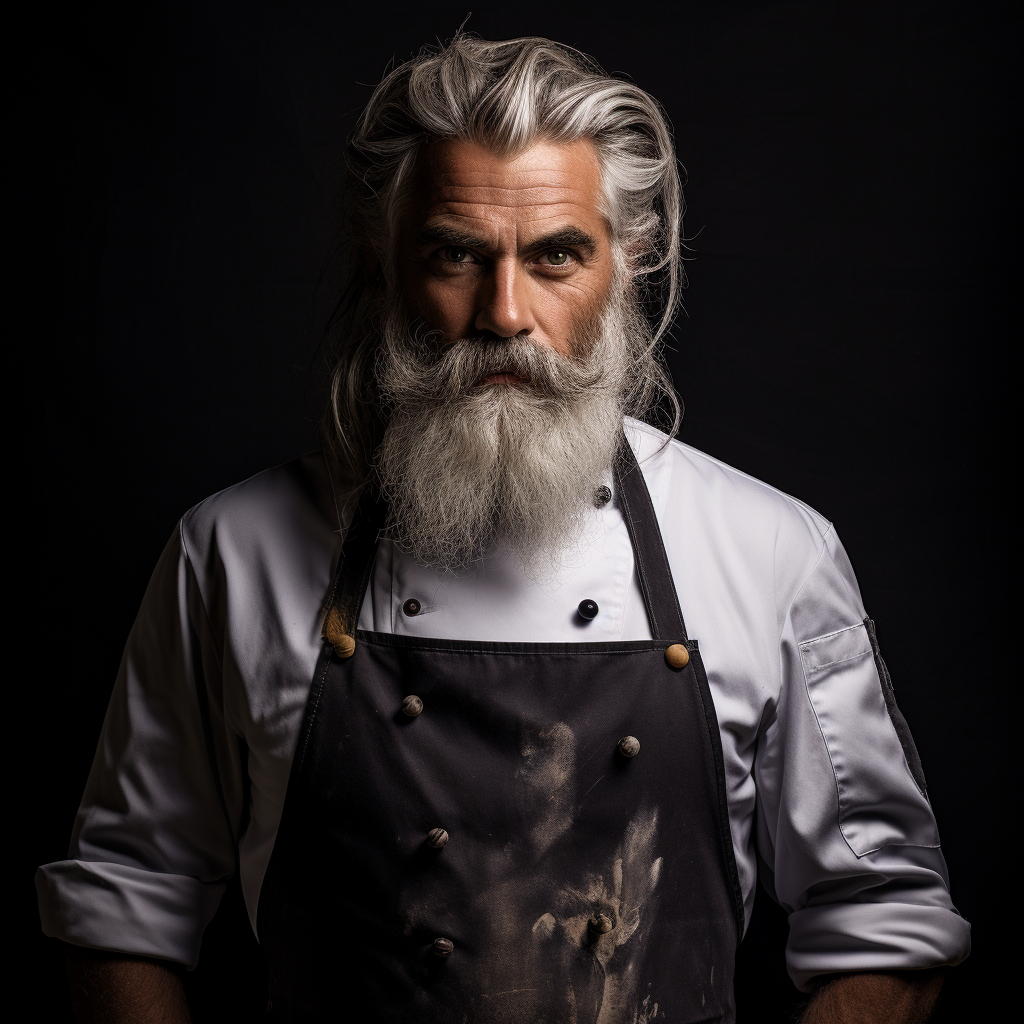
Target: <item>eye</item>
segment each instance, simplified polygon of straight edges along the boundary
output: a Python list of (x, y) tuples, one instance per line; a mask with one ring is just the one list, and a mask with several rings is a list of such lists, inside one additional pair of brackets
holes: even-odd
[(454, 246), (449, 246), (439, 250), (439, 253), (446, 262), (453, 263), (468, 263), (473, 262), (472, 254), (466, 249)]
[(571, 261), (571, 254), (565, 250), (553, 249), (543, 254), (543, 259), (546, 260), (548, 265), (555, 266), (565, 266)]

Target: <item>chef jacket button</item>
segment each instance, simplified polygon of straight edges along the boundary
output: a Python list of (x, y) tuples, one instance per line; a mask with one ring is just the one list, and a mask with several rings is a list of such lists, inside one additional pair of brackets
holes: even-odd
[(665, 658), (667, 662), (671, 667), (679, 669), (685, 668), (691, 658), (685, 645), (678, 643), (669, 646), (665, 652)]
[(588, 925), (588, 930), (594, 935), (601, 935), (606, 934), (613, 929), (614, 925), (611, 919), (606, 914), (598, 914), (589, 920)]
[(408, 616), (416, 616), (421, 610), (421, 605), (419, 601), (414, 598), (410, 598), (404, 602), (402, 607), (404, 613)]
[(346, 658), (350, 657), (354, 654), (356, 645), (354, 638), (346, 634), (337, 638), (336, 642), (333, 643), (335, 654), (340, 658)]
[(442, 937), (437, 937), (433, 943), (433, 951), (435, 955), (444, 958), (450, 956), (454, 949), (454, 943), (449, 939)]
[(635, 736), (628, 735), (618, 741), (617, 748), (624, 758), (631, 758), (637, 755), (640, 749), (640, 742)]
[(418, 716), (422, 711), (424, 706), (422, 701), (417, 695), (409, 695), (403, 699), (401, 707), (403, 713), (407, 716), (411, 718)]
[(593, 503), (596, 508), (602, 508), (611, 500), (612, 494), (611, 489), (604, 485), (600, 485), (596, 490), (593, 497)]
[(599, 609), (597, 603), (590, 599), (585, 599), (578, 604), (578, 613), (582, 619), (589, 621), (592, 620), (597, 616)]
[(434, 828), (427, 834), (427, 842), (429, 846), (435, 849), (439, 849), (445, 846), (449, 838), (447, 831), (442, 828)]

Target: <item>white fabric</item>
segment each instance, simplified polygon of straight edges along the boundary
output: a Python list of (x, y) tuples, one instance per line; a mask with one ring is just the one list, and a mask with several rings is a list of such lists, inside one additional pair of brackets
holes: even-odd
[[(749, 919), (759, 862), (764, 882), (791, 915), (789, 971), (801, 988), (821, 972), (914, 968), (956, 963), (969, 953), (969, 926), (953, 908), (931, 807), (917, 788), (885, 708), (853, 570), (831, 524), (800, 502), (713, 459), (634, 421), (626, 426), (653, 499), (690, 636), (700, 642), (723, 739), (731, 827)], [(315, 452), (220, 492), (186, 513), (157, 566), (126, 649), (66, 861), (42, 866), (37, 877), (44, 931), (71, 943), (196, 963), (202, 934), (237, 863), (252, 922), (280, 818), (291, 761), (317, 656), (321, 615), (341, 546), (338, 508), (325, 459)], [(362, 629), (455, 639), (550, 641), (646, 639), (650, 636), (624, 521), (614, 500), (593, 514), (577, 550), (566, 552), (549, 580), (530, 581), (506, 553), (494, 552), (477, 571), (455, 577), (426, 570), (387, 543), (380, 549), (359, 621)], [(598, 617), (584, 624), (575, 611), (584, 597), (599, 604)], [(407, 598), (417, 598), (423, 610), (413, 617), (401, 611)]]

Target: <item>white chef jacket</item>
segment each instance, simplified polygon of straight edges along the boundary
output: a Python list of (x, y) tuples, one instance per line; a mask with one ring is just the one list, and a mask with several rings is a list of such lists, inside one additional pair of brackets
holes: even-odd
[[(788, 969), (798, 987), (822, 973), (923, 968), (960, 962), (969, 952), (969, 927), (952, 905), (932, 808), (914, 780), (885, 704), (854, 573), (832, 525), (803, 503), (633, 419), (625, 429), (651, 493), (690, 637), (699, 642), (721, 731), (731, 831), (748, 920), (758, 875), (789, 914)], [(36, 873), (43, 930), (69, 943), (167, 959), (195, 966), (202, 936), (236, 867), (253, 924), (282, 809), (293, 755), (321, 642), (322, 616), (341, 547), (345, 510), (325, 457), (317, 452), (268, 470), (208, 498), (185, 514), (158, 563), (126, 647), (66, 860), (45, 865)], [(386, 541), (379, 550), (359, 618), (361, 629), (460, 640), (549, 642), (651, 639), (625, 523), (614, 499), (590, 514), (582, 538), (543, 579), (529, 578), (506, 552), (494, 551), (474, 570), (449, 575), (424, 568)], [(595, 600), (600, 612), (588, 623), (576, 613), (581, 599)], [(417, 615), (402, 610), (410, 597), (421, 604)]]

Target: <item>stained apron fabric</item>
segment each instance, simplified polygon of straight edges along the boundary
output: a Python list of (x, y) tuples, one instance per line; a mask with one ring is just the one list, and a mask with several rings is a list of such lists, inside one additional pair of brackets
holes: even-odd
[[(281, 824), (259, 905), (259, 934), (268, 963), (272, 1021), (632, 1023), (640, 1021), (733, 1021), (733, 963), (743, 915), (728, 826), (720, 736), (697, 641), (688, 639), (654, 511), (631, 450), (624, 445), (617, 490), (633, 547), (654, 640), (613, 643), (552, 644), (460, 642), (354, 630), (355, 652), (345, 658), (326, 640), (313, 681)], [(373, 560), (381, 512), (369, 495), (345, 541), (331, 614), (351, 628)], [(690, 657), (682, 669), (669, 665), (666, 648), (683, 643)], [(639, 740), (639, 753), (624, 757), (618, 742), (629, 735)], [(402, 702), (411, 694), (423, 701), (420, 714), (406, 715)], [(450, 836), (441, 848), (431, 847), (427, 834), (440, 827)]]

